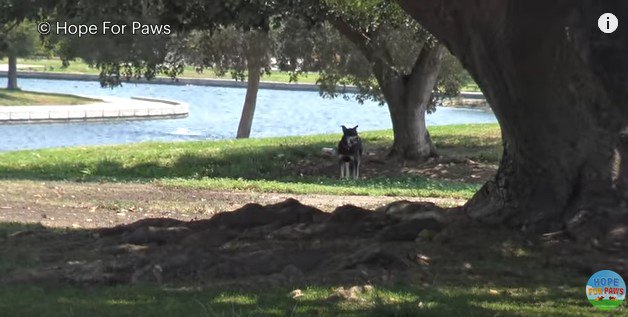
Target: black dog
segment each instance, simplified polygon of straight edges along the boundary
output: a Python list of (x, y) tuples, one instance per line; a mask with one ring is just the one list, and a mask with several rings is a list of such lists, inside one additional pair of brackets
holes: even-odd
[(339, 162), (341, 178), (347, 178), (352, 177), (355, 179), (359, 179), (359, 170), (361, 158), (363, 151), (362, 142), (357, 131), (358, 126), (351, 128), (347, 128), (343, 125), (342, 127), (343, 131), (343, 136), (338, 145)]

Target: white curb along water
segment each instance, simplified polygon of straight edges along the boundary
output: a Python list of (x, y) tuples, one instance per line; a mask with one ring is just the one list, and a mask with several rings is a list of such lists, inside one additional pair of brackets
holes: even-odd
[(178, 118), (188, 117), (189, 111), (189, 107), (187, 103), (173, 101), (139, 97), (133, 97), (129, 99), (113, 97), (109, 97), (81, 96), (84, 97), (103, 100), (103, 102), (99, 102), (83, 105), (58, 105), (36, 106), (0, 106), (0, 124), (23, 123), (47, 123), (77, 121), (135, 120)]

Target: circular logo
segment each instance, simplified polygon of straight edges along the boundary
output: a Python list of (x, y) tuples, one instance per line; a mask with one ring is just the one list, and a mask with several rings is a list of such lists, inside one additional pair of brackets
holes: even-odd
[(626, 286), (624, 281), (620, 275), (613, 271), (607, 270), (603, 270), (597, 272), (591, 276), (586, 285), (586, 291), (587, 297), (593, 306), (601, 310), (611, 310), (620, 306), (626, 295)]
[(599, 17), (598, 22), (598, 26), (601, 31), (605, 33), (613, 33), (618, 28), (619, 24), (619, 22), (617, 18), (614, 14), (610, 13), (604, 13)]

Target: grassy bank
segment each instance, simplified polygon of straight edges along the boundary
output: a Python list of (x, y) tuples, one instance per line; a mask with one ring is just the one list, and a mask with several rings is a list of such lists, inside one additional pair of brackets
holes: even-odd
[[(364, 164), (366, 178), (356, 181), (340, 181), (337, 177), (336, 159), (322, 154), (322, 147), (334, 147), (340, 138), (339, 134), (259, 139), (161, 143), (156, 142), (125, 145), (50, 149), (32, 151), (21, 151), (0, 154), (0, 177), (7, 179), (146, 182), (158, 182), (165, 185), (219, 189), (240, 189), (270, 192), (378, 195), (392, 195), (455, 198), (469, 198), (479, 189), (480, 183), (461, 182), (438, 180), (401, 172), (399, 167), (413, 163), (390, 162), (385, 159)], [(500, 151), (499, 127), (494, 124), (482, 125), (463, 125), (432, 127), (430, 133), (443, 156), (489, 163), (497, 163)], [(383, 153), (392, 143), (392, 131), (362, 132), (367, 153)], [(379, 168), (389, 163), (389, 171)]]
[(72, 95), (62, 94), (56, 94), (36, 92), (29, 91), (13, 90), (0, 89), (0, 106), (27, 106), (50, 105), (74, 105), (87, 104), (97, 102), (101, 101), (100, 100), (81, 97)]
[[(20, 59), (18, 63), (28, 65), (33, 65), (34, 67), (20, 69), (24, 71), (49, 72), (56, 73), (99, 74), (98, 69), (92, 68), (81, 60), (72, 61), (68, 67), (63, 67), (61, 59)], [(226, 79), (231, 79), (230, 75), (222, 76), (218, 76), (215, 71), (210, 68), (199, 73), (193, 67), (187, 66), (179, 77), (184, 78)], [(264, 75), (260, 80), (271, 82), (290, 82), (290, 76), (288, 72), (282, 71), (273, 71), (268, 75)], [(308, 73), (299, 77), (298, 83), (316, 83), (319, 78), (318, 73)], [(470, 82), (462, 87), (462, 91), (479, 92), (479, 87), (474, 82)], [(0, 59), (0, 64), (7, 64), (7, 59)]]

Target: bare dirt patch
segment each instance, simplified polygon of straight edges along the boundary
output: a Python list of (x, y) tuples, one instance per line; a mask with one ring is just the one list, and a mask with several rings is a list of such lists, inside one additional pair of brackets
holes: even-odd
[(185, 221), (206, 219), (220, 212), (238, 209), (248, 203), (255, 203), (263, 205), (276, 203), (292, 198), (325, 211), (332, 211), (338, 206), (349, 204), (368, 209), (373, 209), (396, 200), (403, 200), (432, 202), (442, 206), (458, 206), (464, 204), (464, 200), (456, 199), (353, 196), (276, 194), (238, 191), (217, 191), (197, 189), (164, 187), (148, 184), (107, 183), (40, 182), (34, 181), (0, 181), (0, 222), (40, 223), (48, 227), (95, 228), (126, 224), (145, 218), (171, 218)]
[(61, 234), (34, 228), (9, 233), (0, 244), (6, 253), (14, 256), (22, 250), (30, 249), (16, 258), (27, 257), (31, 267), (16, 267), (0, 281), (11, 283), (47, 282), (96, 283), (108, 284), (150, 282), (205, 281), (215, 283), (251, 280), (268, 285), (282, 285), (288, 282), (314, 279), (321, 281), (368, 279), (375, 276), (379, 279), (390, 279), (386, 272), (390, 270), (402, 270), (410, 266), (414, 258), (400, 255), (404, 253), (409, 244), (396, 245), (396, 241), (414, 241), (422, 231), (437, 232), (448, 220), (448, 212), (431, 203), (395, 203), (377, 211), (372, 211), (353, 206), (340, 207), (331, 214), (289, 199), (273, 205), (248, 204), (236, 211), (218, 214), (209, 219), (186, 222), (173, 219), (145, 219), (131, 224), (89, 231), (77, 230)]
[(248, 204), (232, 212), (218, 214), (210, 219), (186, 222), (174, 219), (146, 219), (130, 224), (110, 228), (55, 231), (36, 226), (6, 231), (0, 237), (0, 251), (3, 255), (0, 267), (0, 283), (68, 283), (80, 285), (153, 283), (163, 285), (187, 284), (255, 289), (291, 285), (310, 285), (314, 283), (356, 285), (398, 283), (417, 283), (428, 286), (443, 283), (465, 284), (480, 281), (492, 281), (505, 288), (514, 285), (530, 285), (531, 281), (543, 280), (545, 274), (579, 274), (584, 276), (600, 269), (611, 267), (620, 274), (627, 274), (625, 233), (601, 244), (577, 242), (567, 235), (541, 238), (503, 229), (480, 227), (467, 222), (459, 209), (444, 209), (430, 203), (396, 202), (373, 211), (349, 205), (340, 207), (330, 213), (290, 199), (273, 205)]
[[(566, 232), (544, 236), (523, 234), (517, 231), (478, 226), (468, 221), (459, 207), (463, 201), (447, 199), (393, 202), (400, 197), (379, 197), (265, 194), (246, 192), (227, 192), (161, 187), (150, 184), (90, 183), (15, 181), (0, 181), (0, 283), (15, 284), (55, 283), (85, 285), (152, 283), (162, 285), (187, 285), (254, 289), (278, 286), (329, 285), (364, 285), (402, 282), (428, 286), (446, 282), (456, 285), (493, 281), (503, 287), (515, 285), (535, 285), (548, 274), (557, 275), (565, 273), (581, 275), (583, 279), (597, 270), (611, 268), (621, 274), (627, 274), (628, 227), (620, 225), (599, 238), (583, 240)], [(303, 204), (287, 197), (294, 197), (308, 204)]]

